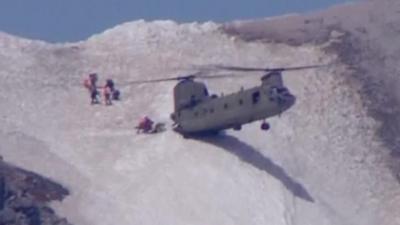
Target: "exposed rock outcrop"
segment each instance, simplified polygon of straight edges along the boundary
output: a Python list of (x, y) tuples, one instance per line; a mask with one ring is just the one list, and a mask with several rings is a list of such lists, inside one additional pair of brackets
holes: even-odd
[(1, 160), (0, 163), (0, 225), (69, 225), (66, 219), (59, 217), (49, 205), (49, 202), (54, 201), (59, 201), (63, 200), (65, 196), (69, 194), (68, 190), (56, 183), (35, 173), (24, 170), (13, 166)]

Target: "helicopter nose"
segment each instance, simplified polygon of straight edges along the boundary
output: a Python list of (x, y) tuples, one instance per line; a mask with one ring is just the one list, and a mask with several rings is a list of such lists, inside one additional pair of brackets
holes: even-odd
[(287, 109), (294, 105), (296, 101), (296, 97), (294, 95), (287, 93), (286, 95), (285, 93), (284, 100), (285, 103), (284, 103), (286, 107), (285, 108)]
[(294, 105), (296, 101), (296, 97), (294, 95), (290, 95), (289, 99), (290, 98), (291, 105)]

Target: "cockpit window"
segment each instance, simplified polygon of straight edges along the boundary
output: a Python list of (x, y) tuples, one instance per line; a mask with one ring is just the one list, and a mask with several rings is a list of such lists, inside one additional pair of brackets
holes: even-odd
[(253, 93), (252, 96), (252, 100), (253, 104), (257, 104), (259, 102), (260, 98), (260, 93), (261, 92), (257, 91)]
[(205, 87), (204, 89), (204, 96), (208, 96), (209, 94), (207, 89)]
[(281, 87), (283, 88), (277, 88), (277, 92), (280, 94), (289, 92), (288, 91), (287, 88)]

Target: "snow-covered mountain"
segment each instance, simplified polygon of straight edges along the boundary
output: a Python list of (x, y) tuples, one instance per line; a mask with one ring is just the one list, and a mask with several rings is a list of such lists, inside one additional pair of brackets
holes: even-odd
[[(54, 204), (59, 214), (67, 217), (72, 224), (277, 224), (314, 224), (389, 225), (400, 224), (400, 218), (396, 210), (399, 206), (399, 189), (396, 177), (399, 166), (397, 153), (399, 121), (397, 61), (400, 57), (398, 34), (400, 5), (395, 1), (388, 0), (340, 6), (326, 11), (303, 16), (293, 16), (255, 21), (239, 21), (223, 25), (211, 23), (178, 24), (171, 21), (136, 21), (120, 25), (79, 43), (53, 44), (23, 39), (0, 33), (0, 153), (6, 160), (49, 177), (68, 187), (71, 193), (63, 203)], [(297, 104), (282, 116), (269, 119), (272, 129), (267, 132), (260, 131), (258, 123), (247, 125), (240, 132), (229, 131), (217, 137), (208, 137), (201, 140), (185, 139), (171, 131), (153, 135), (137, 135), (133, 128), (141, 115), (148, 115), (158, 121), (169, 122), (169, 115), (173, 108), (172, 89), (175, 82), (146, 85), (125, 85), (131, 80), (161, 78), (193, 72), (193, 65), (217, 64), (265, 67), (289, 66), (334, 63), (334, 66), (321, 69), (287, 73), (285, 77), (286, 84), (297, 97)], [(122, 91), (122, 100), (109, 107), (89, 104), (89, 96), (80, 83), (88, 72), (98, 72), (103, 83), (106, 78), (113, 78)], [(206, 81), (211, 93), (227, 93), (260, 84), (259, 77), (252, 77)]]

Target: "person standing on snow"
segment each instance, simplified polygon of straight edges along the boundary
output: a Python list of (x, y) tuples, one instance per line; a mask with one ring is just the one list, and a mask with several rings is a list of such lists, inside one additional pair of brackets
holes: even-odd
[(91, 73), (88, 78), (84, 80), (84, 85), (88, 90), (90, 94), (91, 98), (91, 104), (97, 104), (99, 103), (98, 96), (98, 92), (96, 84), (98, 79), (98, 77), (96, 73)]
[(103, 93), (104, 97), (105, 105), (112, 105), (111, 97), (112, 91), (112, 89), (106, 84), (103, 88)]
[(106, 87), (107, 85), (110, 89), (111, 93), (111, 99), (114, 100), (120, 100), (120, 91), (115, 88), (115, 85), (113, 80), (111, 79), (107, 79), (106, 82)]

